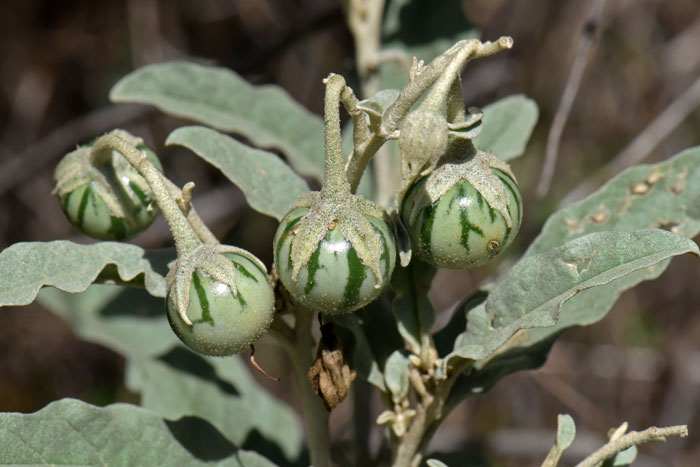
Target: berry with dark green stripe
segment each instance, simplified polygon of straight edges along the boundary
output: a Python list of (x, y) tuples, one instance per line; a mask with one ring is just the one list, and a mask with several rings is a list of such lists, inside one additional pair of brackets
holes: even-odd
[(275, 237), (275, 262), (277, 274), (283, 284), (297, 301), (310, 309), (331, 314), (345, 313), (361, 308), (378, 297), (389, 281), (395, 265), (396, 255), (396, 246), (393, 234), (388, 224), (382, 219), (368, 215), (362, 216), (371, 227), (373, 236), (377, 239), (380, 248), (378, 270), (378, 276), (360, 257), (356, 249), (343, 232), (342, 219), (331, 221), (322, 238), (306, 263), (300, 267), (295, 275), (292, 253), (294, 242), (303, 242), (301, 227), (310, 210), (303, 207), (291, 210), (281, 222)]
[(339, 107), (342, 93), (348, 91), (343, 76), (331, 74), (324, 81), (326, 88), (324, 111), (324, 137), (326, 150), (323, 183), (320, 191), (302, 193), (279, 225), (274, 241), (275, 269), (281, 283), (300, 304), (318, 313), (339, 314), (357, 310), (377, 298), (388, 284), (395, 264), (396, 244), (384, 211), (374, 203), (352, 193), (345, 171), (341, 139)]
[[(122, 155), (114, 151), (108, 161), (96, 161), (90, 149), (90, 144), (78, 148), (64, 157), (55, 170), (56, 187), (54, 192), (59, 198), (61, 207), (69, 220), (78, 230), (91, 237), (103, 240), (124, 240), (134, 236), (148, 228), (156, 217), (159, 211), (148, 183), (128, 162)], [(145, 153), (148, 160), (161, 170), (161, 165), (155, 153), (143, 144), (141, 140), (118, 130), (119, 134)]]
[(174, 332), (187, 346), (200, 353), (212, 356), (226, 356), (247, 350), (267, 329), (272, 322), (274, 311), (274, 294), (264, 265), (250, 253), (234, 247), (205, 245), (193, 254), (179, 259), (168, 277), (169, 286), (166, 304), (168, 320)]
[(453, 164), (446, 163), (427, 176), (417, 181), (409, 190), (404, 199), (401, 211), (402, 219), (410, 234), (412, 250), (422, 259), (435, 267), (462, 269), (481, 265), (498, 255), (510, 244), (517, 233), (522, 220), (522, 199), (516, 182), (507, 165), (490, 154), (479, 152), (470, 161)]

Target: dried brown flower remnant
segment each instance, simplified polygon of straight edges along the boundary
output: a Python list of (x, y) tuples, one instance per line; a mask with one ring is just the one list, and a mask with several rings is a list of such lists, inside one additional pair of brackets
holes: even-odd
[(323, 399), (326, 409), (330, 411), (343, 401), (347, 396), (350, 386), (356, 375), (355, 371), (351, 371), (344, 359), (342, 351), (342, 344), (335, 334), (332, 322), (321, 326), (322, 337), (318, 349), (316, 358), (308, 373), (308, 378), (315, 393)]

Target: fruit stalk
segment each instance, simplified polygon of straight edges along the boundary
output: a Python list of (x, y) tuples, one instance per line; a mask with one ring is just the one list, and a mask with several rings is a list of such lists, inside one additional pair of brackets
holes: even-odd
[(323, 184), (321, 191), (323, 197), (333, 197), (350, 195), (350, 185), (346, 176), (343, 163), (342, 144), (340, 124), (340, 107), (341, 95), (346, 88), (346, 83), (342, 75), (331, 74), (324, 81), (326, 89), (324, 108), (324, 133), (326, 153)]
[(163, 181), (162, 175), (152, 163), (146, 159), (146, 155), (132, 146), (125, 140), (114, 134), (108, 134), (99, 138), (92, 147), (93, 160), (97, 162), (111, 156), (112, 151), (116, 151), (123, 155), (127, 160), (148, 182), (154, 194), (156, 200), (169, 226), (175, 241), (178, 256), (182, 256), (198, 247), (202, 242), (197, 234), (188, 221)]

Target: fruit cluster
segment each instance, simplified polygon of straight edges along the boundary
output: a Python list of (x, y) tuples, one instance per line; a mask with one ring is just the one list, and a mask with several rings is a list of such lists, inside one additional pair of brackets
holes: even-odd
[[(412, 255), (438, 268), (467, 268), (481, 265), (500, 254), (514, 239), (522, 220), (522, 201), (515, 178), (508, 165), (491, 154), (476, 149), (471, 140), (481, 132), (482, 114), (477, 108), (463, 109), (459, 72), (469, 59), (511, 46), (504, 38), (496, 45), (474, 41), (459, 42), (428, 66), (414, 65), (410, 83), (391, 105), (379, 112), (377, 102), (359, 102), (339, 74), (326, 78), (325, 121), (326, 163), (321, 191), (303, 193), (280, 222), (273, 244), (275, 275), (299, 306), (327, 315), (352, 312), (375, 300), (389, 284), (399, 256), (404, 267)], [(274, 318), (275, 298), (272, 281), (263, 264), (246, 250), (219, 244), (189, 205), (189, 198), (163, 176), (160, 162), (142, 140), (118, 129), (66, 155), (55, 170), (56, 192), (69, 221), (86, 235), (105, 240), (124, 240), (146, 229), (161, 211), (174, 236), (178, 256), (167, 277), (166, 313), (173, 330), (184, 343), (202, 354), (221, 356), (244, 351), (269, 327)], [(353, 192), (373, 153), (392, 135), (398, 135), (402, 161), (402, 184), (396, 192), (393, 213)], [(358, 138), (347, 166), (342, 152), (339, 107), (350, 109)], [(408, 233), (409, 248), (394, 235)]]

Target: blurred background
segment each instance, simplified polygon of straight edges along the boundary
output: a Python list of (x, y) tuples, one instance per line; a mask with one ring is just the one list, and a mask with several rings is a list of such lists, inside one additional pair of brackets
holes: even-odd
[[(108, 91), (118, 78), (145, 64), (180, 59), (232, 68), (253, 84), (277, 83), (312, 112), (322, 111), (323, 79), (330, 72), (342, 73), (355, 83), (354, 46), (339, 3), (334, 0), (154, 0), (90, 1), (6, 0), (0, 3), (0, 249), (22, 241), (47, 241), (61, 238), (90, 243), (71, 228), (51, 194), (53, 169), (61, 157), (77, 144), (118, 126), (141, 136), (159, 153), (170, 178), (179, 185), (194, 179), (197, 185), (193, 203), (221, 240), (249, 249), (269, 265), (272, 261), (271, 240), (277, 223), (248, 209), (237, 191), (219, 173), (183, 149), (162, 146), (167, 134), (184, 123), (144, 106), (109, 104)], [(700, 141), (700, 3), (696, 0), (614, 0), (606, 3), (585, 71), (562, 136), (551, 191), (539, 200), (535, 192), (542, 168), (548, 134), (574, 61), (593, 1), (464, 0), (457, 6), (484, 40), (510, 34), (515, 40), (514, 50), (469, 64), (464, 73), (465, 102), (479, 107), (510, 94), (523, 93), (537, 101), (541, 115), (525, 155), (513, 163), (525, 200), (525, 222), (516, 243), (501, 264), (473, 271), (440, 271), (431, 294), (438, 310), (450, 308), (498, 269), (517, 258), (539, 231), (545, 219), (581, 181), (591, 191), (612, 174), (599, 171), (623, 152), (642, 162), (658, 162)], [(566, 332), (555, 345), (543, 369), (511, 375), (484, 396), (469, 400), (454, 412), (433, 439), (432, 449), (444, 452), (466, 451), (495, 465), (538, 465), (551, 445), (558, 412), (573, 414), (580, 432), (571, 454), (578, 460), (601, 444), (608, 429), (628, 420), (632, 430), (654, 425), (689, 423), (690, 438), (642, 447), (638, 466), (700, 466), (700, 287), (700, 265), (695, 257), (679, 257), (658, 280), (625, 293), (602, 323)], [(139, 402), (123, 385), (124, 360), (104, 347), (77, 340), (62, 319), (36, 305), (3, 309), (0, 330), (0, 411), (32, 412), (61, 397), (75, 397), (100, 405), (118, 401)], [(352, 458), (352, 402), (345, 402), (332, 418), (339, 451)], [(132, 242), (150, 249), (172, 245), (165, 223), (161, 220)], [(259, 360), (270, 372), (291, 380), (275, 346), (259, 345)], [(265, 386), (297, 407), (296, 393), (288, 385), (261, 380)], [(377, 450), (382, 433), (373, 431), (369, 447)], [(449, 465), (470, 465), (464, 457)], [(640, 133), (647, 138), (630, 147)], [(375, 402), (373, 416), (381, 409)]]

